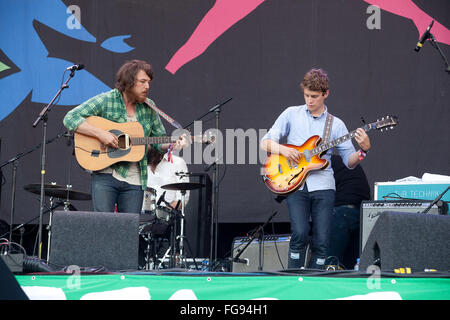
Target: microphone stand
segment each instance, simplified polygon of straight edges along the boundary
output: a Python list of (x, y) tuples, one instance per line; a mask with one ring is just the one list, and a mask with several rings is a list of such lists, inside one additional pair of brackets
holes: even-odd
[[(215, 258), (217, 255), (217, 249), (218, 227), (218, 208), (219, 210), (218, 201), (218, 160), (219, 162), (217, 151), (216, 154), (216, 158), (213, 164), (209, 165), (206, 171), (208, 171), (214, 165), (212, 183), (213, 192), (212, 199), (212, 207), (210, 237), (210, 246), (209, 267), (209, 271), (213, 271), (211, 269)], [(231, 97), (226, 100), (212, 107), (203, 115), (199, 118), (193, 121), (184, 127), (184, 129), (190, 126), (196, 121), (203, 119), (207, 115), (215, 111), (216, 129), (218, 133), (219, 129), (219, 118), (222, 106), (232, 100)]]
[(223, 102), (220, 103), (213, 107), (208, 111), (200, 117), (198, 119), (191, 121), (188, 125), (184, 126), (183, 130), (184, 129), (185, 129), (192, 125), (196, 121), (198, 121), (202, 119), (206, 116), (212, 112), (213, 112), (217, 109), (215, 108), (219, 108), (223, 105), (229, 102), (233, 98), (229, 98)]
[[(449, 185), (444, 192), (441, 193), (437, 198), (432, 201), (429, 205), (422, 213), (426, 213), (434, 206), (432, 205), (438, 204), (438, 203), (440, 200), (444, 195), (450, 188), (450, 185)], [(444, 213), (446, 212), (442, 213), (442, 214), (446, 214)]]
[(40, 204), (39, 227), (38, 234), (39, 238), (38, 257), (40, 260), (42, 257), (42, 227), (43, 223), (44, 203), (44, 186), (45, 174), (46, 138), (47, 131), (48, 113), (56, 100), (61, 94), (63, 90), (69, 87), (68, 83), (72, 77), (73, 78), (75, 73), (75, 69), (72, 69), (70, 74), (66, 81), (65, 81), (49, 104), (42, 110), (38, 117), (33, 124), (34, 129), (42, 119), (43, 123), (43, 132), (41, 156), (41, 183)]
[[(12, 175), (12, 182), (11, 197), (10, 220), (9, 243), (11, 244), (12, 240), (12, 236), (13, 232), (23, 226), (24, 224), (20, 225), (20, 226), (13, 229), (14, 218), (15, 208), (15, 202), (16, 184), (17, 168), (18, 160), (23, 157), (33, 152), (41, 147), (41, 143), (30, 150), (24, 153), (19, 153), (14, 157), (4, 163), (0, 165), (0, 170), (7, 165), (11, 163), (13, 164)], [(62, 133), (46, 142), (47, 144), (52, 142), (64, 135)]]
[(444, 62), (446, 67), (445, 70), (446, 72), (450, 74), (450, 66), (448, 61), (438, 44), (433, 34), (429, 33), (430, 44), (438, 51)]
[(245, 263), (240, 257), (248, 246), (252, 243), (255, 238), (258, 237), (259, 239), (259, 255), (258, 270), (261, 271), (263, 270), (262, 261), (262, 248), (263, 236), (262, 238), (263, 231), (265, 227), (273, 218), (277, 213), (277, 211), (275, 211), (268, 219), (264, 224), (259, 226), (253, 233), (247, 243), (244, 247), (243, 249), (239, 250), (238, 254), (233, 258), (232, 257), (232, 262), (243, 263)]

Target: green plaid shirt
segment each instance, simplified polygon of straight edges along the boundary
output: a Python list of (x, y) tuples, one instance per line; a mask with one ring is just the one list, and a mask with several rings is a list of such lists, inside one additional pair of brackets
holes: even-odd
[[(127, 122), (127, 115), (125, 106), (121, 94), (116, 88), (108, 92), (102, 93), (90, 99), (68, 112), (64, 118), (63, 122), (65, 127), (71, 131), (75, 131), (80, 124), (84, 122), (86, 117), (93, 116), (99, 116), (111, 121), (122, 123)], [(158, 114), (150, 107), (143, 103), (137, 103), (135, 107), (137, 120), (143, 127), (145, 136), (163, 136), (167, 134)], [(144, 191), (147, 185), (147, 157), (146, 152), (144, 158), (139, 163), (141, 175), (141, 186)], [(125, 178), (128, 172), (129, 166), (129, 162), (119, 162), (110, 166), (117, 171), (121, 176)], [(162, 152), (160, 144), (154, 144), (153, 147)], [(149, 103), (154, 103), (149, 98)]]

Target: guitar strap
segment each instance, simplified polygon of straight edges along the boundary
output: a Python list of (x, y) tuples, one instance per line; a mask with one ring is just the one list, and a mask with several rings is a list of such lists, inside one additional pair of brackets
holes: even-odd
[(325, 125), (324, 130), (322, 137), (322, 141), (321, 144), (327, 143), (327, 142), (329, 139), (333, 122), (334, 116), (329, 113), (328, 113)]
[(145, 103), (162, 117), (166, 120), (173, 126), (176, 128), (181, 129), (183, 129), (183, 127), (176, 121), (161, 110), (154, 105), (148, 98), (145, 102)]

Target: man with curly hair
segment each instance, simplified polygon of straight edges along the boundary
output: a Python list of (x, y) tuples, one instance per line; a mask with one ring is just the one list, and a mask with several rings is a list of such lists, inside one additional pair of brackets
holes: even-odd
[[(323, 269), (328, 255), (330, 223), (332, 217), (335, 198), (335, 182), (332, 169), (329, 165), (326, 169), (313, 171), (308, 176), (305, 183), (299, 190), (288, 195), (286, 199), (288, 207), (292, 233), (289, 248), (288, 268), (292, 269), (306, 267), (314, 269)], [(271, 153), (282, 155), (293, 163), (298, 163), (303, 154), (297, 150), (279, 143), (280, 139), (287, 139), (286, 143), (299, 146), (306, 142), (313, 135), (323, 136), (329, 112), (324, 100), (329, 96), (329, 77), (323, 69), (312, 69), (306, 73), (300, 86), (303, 91), (305, 101), (305, 105), (289, 107), (282, 112), (266, 135), (261, 139), (261, 148)], [(351, 169), (358, 165), (364, 158), (371, 146), (369, 138), (363, 129), (359, 128), (356, 132), (355, 139), (361, 150), (356, 151), (351, 141), (347, 140), (335, 147), (347, 167)], [(330, 141), (349, 133), (343, 121), (334, 116), (329, 137)], [(311, 251), (311, 258), (307, 266), (307, 248), (311, 226), (312, 228)], [(330, 149), (321, 157), (330, 161), (334, 150)]]
[[(95, 137), (106, 146), (118, 148), (118, 137), (111, 132), (97, 127), (85, 121), (88, 116), (99, 116), (111, 121), (120, 123), (129, 122), (138, 122), (143, 126), (145, 136), (164, 136), (166, 132), (157, 112), (149, 106), (155, 103), (147, 97), (150, 89), (150, 84), (154, 77), (151, 65), (141, 60), (128, 61), (119, 68), (116, 77), (116, 88), (105, 93), (101, 93), (78, 106), (67, 113), (63, 121), (66, 128), (79, 133)], [(116, 204), (119, 212), (139, 213), (142, 207), (144, 191), (147, 186), (147, 155), (137, 162), (119, 162), (105, 169), (92, 172), (91, 181), (92, 202), (94, 211), (107, 212), (113, 212)], [(150, 147), (161, 153), (166, 153), (169, 148), (180, 149), (187, 145), (186, 137), (182, 137), (173, 144), (155, 144)]]

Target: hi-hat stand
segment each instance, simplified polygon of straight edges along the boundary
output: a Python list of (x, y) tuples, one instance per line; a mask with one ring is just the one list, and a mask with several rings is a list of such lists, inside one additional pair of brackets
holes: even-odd
[[(191, 190), (198, 189), (204, 187), (204, 184), (196, 183), (183, 182), (181, 183), (175, 183), (164, 185), (161, 188), (165, 190), (181, 191), (181, 203), (180, 226), (180, 234), (177, 238), (179, 246), (179, 255), (176, 263), (177, 267), (181, 267), (186, 259), (184, 252), (184, 243), (186, 239), (184, 232), (185, 232), (184, 228), (185, 218), (185, 209), (186, 205), (185, 201), (186, 191)], [(172, 251), (172, 255), (176, 254)]]

